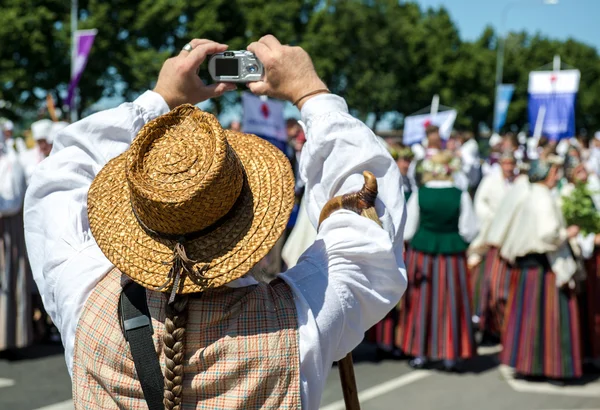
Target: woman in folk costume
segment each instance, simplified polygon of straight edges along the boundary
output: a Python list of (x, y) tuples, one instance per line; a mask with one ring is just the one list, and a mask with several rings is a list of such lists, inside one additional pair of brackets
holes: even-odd
[(580, 229), (576, 226), (567, 226), (552, 190), (557, 184), (562, 163), (559, 157), (548, 155), (542, 159), (532, 162), (529, 174), (529, 183), (517, 183), (503, 202), (498, 212), (492, 228), (504, 232), (499, 242), (500, 257), (512, 266), (510, 290), (506, 306), (502, 337), (503, 350), (499, 358), (503, 364), (513, 367), (518, 375), (544, 377), (555, 379), (577, 378), (582, 374), (578, 308), (573, 283), (578, 268), (568, 245), (569, 238), (576, 238)]
[(24, 171), (19, 161), (13, 140), (3, 136), (0, 145), (0, 351), (28, 346), (32, 341), (32, 287), (33, 283), (27, 262), (23, 226), (23, 200), (25, 193), (25, 178)]
[(498, 334), (500, 329), (495, 318), (497, 299), (503, 299), (508, 290), (509, 276), (492, 275), (500, 272), (491, 268), (497, 260), (497, 248), (488, 248), (486, 241), (487, 234), (500, 204), (516, 178), (516, 160), (512, 151), (504, 151), (498, 160), (501, 171), (488, 174), (482, 180), (474, 196), (474, 209), (481, 227), (477, 236), (469, 245), (468, 254), (468, 264), (471, 275), (471, 284), (473, 292), (473, 302), (474, 322), (478, 324), (479, 329), (486, 333)]
[[(383, 358), (387, 357), (400, 358), (404, 356), (396, 337), (400, 321), (401, 311), (406, 308), (407, 298), (403, 298), (387, 315), (367, 332), (366, 336), (366, 340), (377, 345), (377, 353), (378, 357)], [(409, 168), (414, 157), (414, 154), (410, 148), (400, 145), (390, 147), (389, 151), (396, 162), (402, 178), (402, 186), (405, 200), (408, 201), (411, 196), (413, 184), (410, 183), (408, 172)], [(405, 241), (405, 256), (408, 245)]]
[(566, 183), (560, 187), (560, 200), (563, 213), (567, 222), (580, 222), (581, 231), (576, 239), (569, 241), (574, 255), (582, 259), (585, 267), (586, 277), (578, 294), (584, 364), (591, 370), (600, 369), (600, 232), (600, 188), (600, 182), (595, 174), (589, 174), (582, 160), (579, 150), (571, 148), (565, 159), (565, 171)]
[[(317, 409), (332, 362), (342, 358), (364, 339), (364, 332), (397, 303), (407, 284), (402, 255), (404, 213), (397, 166), (367, 126), (350, 115), (344, 99), (330, 94), (317, 75), (309, 55), (299, 47), (282, 46), (274, 36), (266, 36), (248, 47), (268, 68), (264, 81), (248, 84), (253, 92), (297, 103), (308, 131), (299, 172), (306, 181), (307, 211), (315, 226), (324, 207), (337, 195), (361, 191), (357, 199), (371, 201), (373, 191), (362, 190), (364, 169), (377, 175), (380, 194), (375, 204), (383, 227), (349, 209), (335, 211), (319, 225), (317, 239), (294, 267), (269, 284), (255, 282), (251, 269), (267, 253), (285, 229), (294, 199), (292, 170), (283, 152), (255, 136), (223, 130), (215, 117), (190, 105), (234, 89), (235, 85), (217, 84), (205, 86), (196, 73), (207, 55), (225, 51), (228, 46), (196, 38), (163, 65), (155, 90), (146, 92), (134, 102), (90, 116), (68, 127), (56, 138), (53, 153), (36, 171), (26, 196), (26, 232), (33, 270), (47, 308), (64, 337), (66, 361), (73, 379), (75, 409), (141, 409), (155, 402), (157, 388), (167, 409), (256, 409), (260, 408)], [(152, 352), (141, 361), (133, 357), (134, 340), (147, 340)], [(151, 376), (137, 378), (140, 371)]]
[(459, 362), (475, 355), (475, 345), (471, 319), (470, 291), (465, 254), (468, 244), (477, 234), (478, 226), (471, 199), (468, 193), (453, 186), (452, 175), (460, 166), (460, 161), (443, 151), (422, 162), (422, 168), (424, 185), (410, 197), (407, 206), (407, 223), (405, 236), (411, 245), (406, 258), (409, 287), (405, 297), (407, 309), (403, 310), (397, 337), (398, 343), (404, 353), (415, 357), (411, 362), (412, 367), (423, 367), (427, 361), (443, 360), (446, 370), (460, 370)]

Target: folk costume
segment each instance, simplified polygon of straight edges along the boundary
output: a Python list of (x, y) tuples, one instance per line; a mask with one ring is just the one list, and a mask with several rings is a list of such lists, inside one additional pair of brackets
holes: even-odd
[[(406, 309), (407, 298), (402, 298), (398, 304), (380, 321), (367, 332), (366, 339), (368, 342), (376, 344), (378, 355), (385, 356), (392, 356), (398, 358), (404, 355), (398, 343), (396, 336), (400, 322), (401, 311)], [(412, 188), (415, 184), (411, 184), (408, 173), (403, 174), (402, 169), (405, 168), (400, 166), (400, 161), (412, 161), (414, 158), (414, 154), (410, 147), (390, 147), (389, 152), (399, 165), (400, 172), (402, 179), (402, 187), (406, 203), (412, 195)], [(408, 248), (408, 243), (404, 242), (405, 255)]]
[(128, 343), (119, 324), (119, 296), (130, 281), (143, 285), (153, 332), (151, 341), (160, 360), (160, 381), (164, 379), (164, 398), (166, 407), (246, 409), (269, 408), (317, 409), (332, 362), (341, 359), (363, 339), (364, 333), (397, 303), (407, 284), (402, 255), (404, 216), (397, 166), (367, 126), (349, 115), (344, 99), (334, 95), (318, 95), (305, 103), (300, 114), (307, 125), (307, 139), (299, 170), (306, 183), (307, 212), (315, 227), (324, 204), (335, 195), (358, 191), (364, 182), (363, 169), (377, 175), (380, 194), (376, 205), (383, 227), (349, 210), (336, 211), (320, 225), (315, 243), (302, 255), (297, 265), (269, 284), (254, 281), (251, 268), (268, 252), (284, 230), (294, 201), (292, 170), (285, 156), (271, 144), (254, 136), (223, 130), (213, 116), (187, 104), (170, 111), (161, 95), (148, 91), (134, 102), (93, 115), (68, 127), (55, 138), (52, 155), (37, 168), (26, 196), (26, 233), (33, 271), (45, 303), (62, 336), (68, 368), (72, 376), (74, 402), (77, 409), (147, 408)]
[(8, 349), (27, 347), (33, 340), (32, 323), (32, 299), (31, 295), (33, 282), (27, 261), (23, 225), (23, 200), (25, 193), (25, 181), (24, 172), (19, 161), (13, 139), (7, 139), (0, 144), (0, 351)]
[(579, 285), (578, 296), (584, 363), (600, 367), (600, 248), (596, 244), (596, 238), (600, 229), (600, 216), (598, 212), (600, 208), (600, 181), (596, 174), (588, 174), (580, 155), (566, 155), (565, 162), (565, 174), (566, 180), (560, 187), (560, 203), (567, 222), (583, 222), (579, 235), (570, 242), (573, 253), (583, 263), (586, 276)]
[(409, 282), (406, 298), (407, 308), (402, 311), (397, 339), (403, 352), (416, 358), (413, 362), (414, 367), (421, 367), (426, 360), (444, 360), (449, 371), (454, 368), (457, 361), (470, 358), (475, 354), (475, 345), (471, 319), (471, 305), (465, 252), (469, 242), (477, 235), (478, 225), (469, 194), (453, 186), (452, 175), (461, 164), (447, 152), (441, 152), (423, 163), (424, 185), (409, 200), (407, 206), (407, 223), (405, 235), (410, 244), (406, 259)]
[(510, 288), (505, 312), (502, 336), (503, 350), (500, 357), (502, 363), (514, 368), (517, 374), (524, 376), (539, 376), (558, 379), (577, 378), (582, 374), (578, 308), (575, 291), (571, 286), (577, 267), (567, 243), (566, 225), (558, 204), (549, 187), (544, 183), (554, 165), (558, 167), (559, 159), (551, 156), (546, 160), (539, 160), (532, 163), (528, 182), (518, 181), (502, 203), (490, 230), (496, 238), (490, 242), (499, 249), (500, 256), (510, 269)]
[[(507, 177), (501, 172), (492, 172), (484, 177), (474, 196), (474, 209), (481, 227), (477, 236), (469, 245), (468, 254), (468, 263), (470, 270), (473, 295), (473, 305), (474, 319), (480, 330), (498, 334), (501, 328), (496, 325), (497, 305), (506, 299), (510, 278), (506, 275), (490, 277), (492, 273), (497, 273), (502, 270), (492, 268), (492, 264), (497, 263), (497, 249), (488, 247), (486, 241), (490, 226), (504, 197), (511, 187), (515, 178), (514, 174)], [(513, 153), (509, 151), (503, 153), (499, 159), (500, 164), (504, 161), (516, 162)]]

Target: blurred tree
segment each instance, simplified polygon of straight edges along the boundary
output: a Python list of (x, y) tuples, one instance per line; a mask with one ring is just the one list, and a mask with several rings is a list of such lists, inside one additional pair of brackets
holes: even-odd
[[(475, 42), (461, 41), (457, 28), (444, 8), (423, 10), (416, 3), (393, 0), (280, 0), (272, 3), (259, 0), (137, 0), (79, 0), (79, 29), (97, 28), (99, 32), (94, 44), (87, 67), (80, 84), (81, 111), (103, 97), (120, 96), (130, 100), (146, 89), (151, 88), (164, 59), (177, 52), (192, 37), (204, 37), (227, 43), (234, 49), (242, 49), (265, 34), (274, 33), (285, 43), (303, 45), (312, 56), (318, 71), (333, 91), (344, 96), (355, 113), (363, 119), (374, 113), (375, 125), (385, 112), (394, 111), (407, 115), (429, 104), (434, 93), (441, 94), (441, 103), (458, 109), (457, 127), (476, 131), (480, 123), (492, 123), (497, 35), (489, 26)], [(62, 0), (0, 0), (0, 99), (12, 103), (9, 111), (38, 108), (49, 90), (56, 96), (65, 94), (70, 75), (70, 45), (69, 2)], [(524, 33), (512, 33), (507, 36), (504, 82), (516, 84), (516, 90), (508, 115), (507, 126), (525, 127), (527, 120), (527, 85), (529, 72), (551, 62), (554, 54), (560, 54), (564, 62), (581, 70), (582, 75), (577, 111), (577, 125), (594, 131), (600, 127), (600, 59), (597, 49), (573, 40), (558, 41)], [(5, 107), (0, 109), (0, 114), (11, 115)], [(220, 111), (222, 100), (217, 100), (215, 109)], [(207, 72), (201, 70), (201, 77), (208, 78)]]

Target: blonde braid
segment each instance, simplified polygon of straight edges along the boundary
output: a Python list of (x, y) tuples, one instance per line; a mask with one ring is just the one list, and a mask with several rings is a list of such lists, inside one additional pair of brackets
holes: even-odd
[(165, 374), (164, 397), (163, 402), (166, 410), (180, 410), (182, 407), (182, 401), (185, 353), (184, 345), (188, 308), (188, 296), (177, 295), (173, 303), (168, 303), (166, 308), (165, 331), (163, 337), (165, 360)]

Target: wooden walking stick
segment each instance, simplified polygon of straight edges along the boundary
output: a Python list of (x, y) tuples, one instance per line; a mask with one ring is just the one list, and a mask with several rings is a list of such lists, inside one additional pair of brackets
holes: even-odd
[[(333, 198), (326, 203), (320, 215), (319, 224), (335, 211), (341, 209), (345, 209), (353, 211), (376, 222), (381, 226), (381, 223), (375, 210), (375, 200), (378, 192), (377, 187), (377, 181), (375, 177), (371, 172), (365, 171), (363, 174), (365, 182), (362, 188), (359, 192), (344, 195)], [(347, 410), (360, 410), (360, 406), (352, 358), (352, 352), (338, 362), (338, 366), (345, 405)]]

